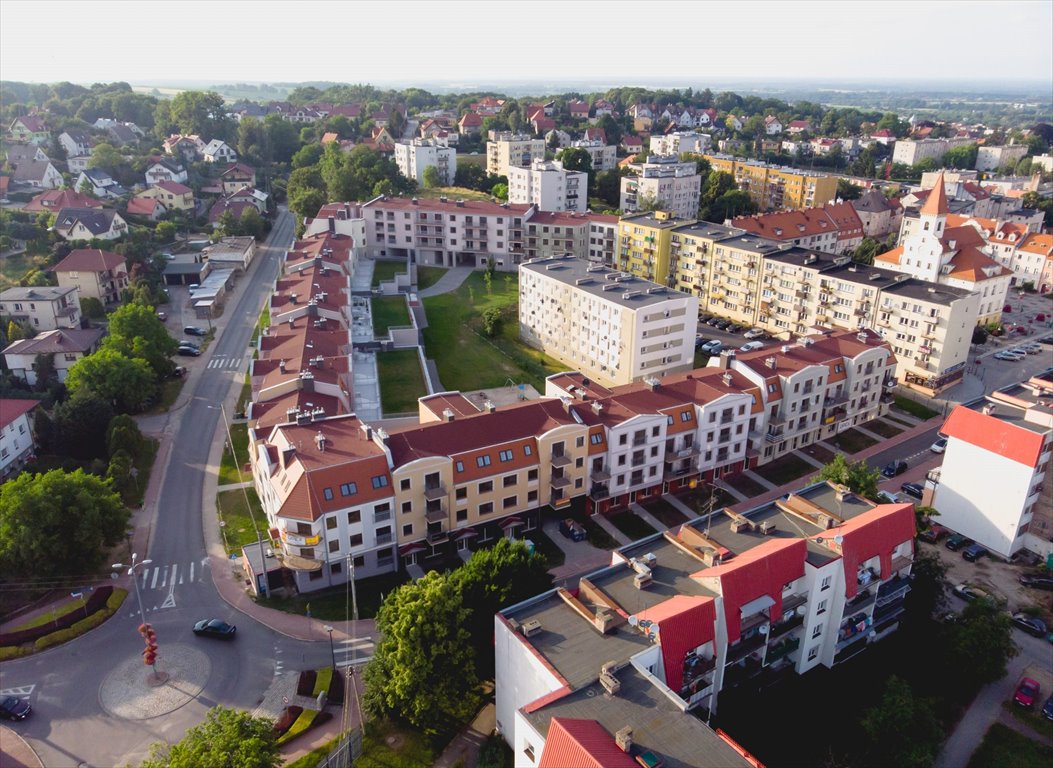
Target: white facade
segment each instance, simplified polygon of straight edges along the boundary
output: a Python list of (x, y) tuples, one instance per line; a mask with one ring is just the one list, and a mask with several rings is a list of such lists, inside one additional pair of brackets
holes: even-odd
[(545, 157), (546, 145), (544, 139), (536, 139), (526, 134), (514, 134), (510, 132), (503, 132), (491, 131), (487, 147), (487, 173), (502, 176), (508, 176), (509, 167), (527, 167), (536, 159)]
[(10, 413), (18, 413), (17, 417), (9, 417), (5, 414), (0, 426), (0, 481), (5, 480), (16, 472), (33, 453), (35, 449), (30, 420), (36, 401), (28, 400), (0, 400), (0, 406)]
[(617, 147), (613, 145), (607, 145), (598, 140), (587, 141), (583, 140), (577, 140), (570, 143), (570, 147), (583, 149), (590, 154), (593, 172), (605, 171), (614, 169), (617, 164)]
[(0, 314), (26, 323), (37, 331), (52, 330), (58, 328), (80, 328), (81, 313), (79, 301), (79, 291), (77, 287), (45, 287), (18, 287), (10, 288), (0, 293)]
[(657, 155), (678, 155), (682, 153), (703, 153), (709, 150), (712, 138), (706, 134), (701, 134), (694, 132), (675, 132), (663, 135), (650, 137), (650, 153)]
[(623, 212), (639, 211), (639, 206), (646, 201), (653, 200), (657, 208), (666, 211), (679, 218), (690, 219), (697, 218), (700, 200), (701, 180), (695, 162), (680, 162), (677, 156), (650, 156), (645, 163), (629, 166), (636, 172), (636, 176), (628, 176), (621, 179), (620, 207)]
[(1006, 166), (1014, 166), (1027, 154), (1028, 148), (1025, 144), (997, 146), (979, 146), (975, 166), (976, 171), (993, 171)]
[(974, 143), (971, 138), (948, 138), (912, 140), (907, 139), (897, 141), (894, 147), (892, 159), (894, 163), (899, 163), (912, 166), (926, 159), (932, 159), (939, 162), (948, 150), (965, 144)]
[(541, 211), (567, 211), (586, 212), (588, 202), (588, 174), (580, 171), (566, 171), (560, 161), (533, 160), (529, 168), (510, 167), (508, 171), (509, 203), (536, 205)]
[(401, 174), (416, 181), (419, 186), (424, 186), (424, 174), (427, 168), (435, 167), (439, 174), (440, 186), (451, 186), (454, 182), (457, 164), (456, 149), (445, 146), (433, 139), (414, 139), (410, 141), (400, 141), (395, 144), (395, 160)]

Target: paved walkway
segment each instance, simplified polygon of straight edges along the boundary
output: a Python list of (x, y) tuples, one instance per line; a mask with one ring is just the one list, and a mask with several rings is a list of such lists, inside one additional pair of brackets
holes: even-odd
[(0, 725), (0, 768), (43, 768), (42, 762), (30, 745), (17, 732), (6, 726)]
[(879, 443), (889, 439), (877, 433), (865, 428), (861, 425), (855, 425), (853, 428), (863, 434), (872, 439), (877, 440)]
[(642, 506), (636, 503), (630, 504), (630, 509), (642, 519), (658, 531), (663, 531), (668, 530), (668, 526), (661, 522)]
[(488, 703), (480, 711), (470, 724), (450, 742), (439, 757), (433, 764), (433, 768), (451, 768), (456, 765), (460, 765), (466, 768), (473, 768), (477, 765), (481, 747), (487, 736), (493, 733), (496, 727), (496, 708), (494, 703)]
[(685, 504), (678, 498), (671, 494), (665, 494), (662, 498), (687, 516), (690, 521), (698, 517), (699, 517), (698, 513)]
[(770, 490), (776, 487), (774, 484), (756, 472), (748, 469), (743, 471), (743, 474), (750, 479), (763, 487)]
[(418, 294), (421, 298), (425, 298), (439, 295), (456, 290), (471, 274), (475, 270), (470, 267), (454, 267), (449, 269), (435, 284), (418, 292)]
[(597, 514), (593, 514), (590, 519), (596, 524), (603, 529), (610, 535), (622, 546), (629, 544), (632, 540), (619, 530), (603, 515)]
[(740, 502), (749, 500), (747, 496), (727, 483), (722, 479), (718, 478), (715, 482), (716, 486), (728, 493)]
[(351, 289), (353, 293), (370, 293), (372, 288), (372, 280), (375, 264), (374, 260), (369, 258), (362, 258), (358, 260), (351, 278)]

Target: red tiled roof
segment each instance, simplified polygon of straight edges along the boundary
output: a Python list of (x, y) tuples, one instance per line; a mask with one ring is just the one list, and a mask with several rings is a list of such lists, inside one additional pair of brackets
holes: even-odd
[(178, 182), (168, 180), (164, 180), (154, 185), (155, 187), (167, 192), (178, 195), (192, 194), (192, 189)]
[(1049, 234), (1033, 233), (1028, 235), (1019, 245), (1019, 250), (1049, 256), (1053, 253), (1053, 235)]
[(120, 268), (126, 266), (124, 257), (115, 253), (98, 249), (74, 249), (63, 259), (50, 270), (54, 272), (63, 272), (74, 271), (95, 272)]
[(95, 198), (82, 194), (71, 189), (62, 188), (47, 191), (34, 197), (22, 210), (26, 212), (57, 211), (63, 208), (103, 208), (103, 203)]
[(1029, 467), (1037, 466), (1043, 443), (1043, 435), (1015, 425), (997, 417), (997, 409), (1007, 406), (996, 406), (995, 415), (985, 415), (960, 404), (951, 413), (941, 430), (947, 436), (958, 439), (985, 450)]
[(684, 660), (686, 653), (714, 639), (716, 614), (715, 603), (712, 597), (678, 595), (636, 614), (638, 619), (651, 621), (659, 626), (658, 642), (661, 646), (666, 685), (675, 692), (679, 693), (683, 684)]
[(880, 505), (849, 520), (823, 534), (824, 542), (841, 555), (844, 570), (846, 598), (853, 598), (858, 591), (857, 573), (860, 565), (875, 556), (879, 557), (881, 570), (880, 575), (883, 580), (891, 577), (891, 563), (893, 550), (904, 542), (912, 542), (916, 531), (913, 503)]
[[(972, 245), (958, 250), (951, 260), (952, 270), (948, 275), (951, 277), (975, 282), (1009, 275), (1013, 272)], [(989, 274), (986, 270), (994, 270)]]
[(137, 215), (148, 216), (153, 215), (159, 207), (163, 212), (165, 209), (162, 203), (156, 199), (152, 198), (134, 197), (128, 201), (127, 213), (131, 215)]
[(924, 205), (921, 208), (920, 213), (925, 215), (948, 214), (949, 208), (944, 183), (944, 174), (941, 172), (933, 188), (934, 194), (929, 194)]
[(4, 429), (25, 413), (27, 413), (40, 404), (40, 400), (22, 399), (0, 399), (0, 430)]
[(539, 760), (539, 768), (639, 768), (633, 759), (619, 748), (612, 737), (603, 726), (594, 720), (553, 717), (550, 722), (544, 749)]

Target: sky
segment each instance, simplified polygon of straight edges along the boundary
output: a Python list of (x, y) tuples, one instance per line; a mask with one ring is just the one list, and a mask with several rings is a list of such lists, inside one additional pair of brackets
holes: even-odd
[[(772, 81), (849, 82), (904, 80), (1013, 83), (1020, 80), (1053, 82), (1053, 0), (841, 0), (637, 1), (460, 0), (349, 2), (306, 0), (116, 1), (0, 0), (0, 79), (40, 82), (129, 82), (133, 84), (331, 81), (382, 84), (443, 83), (453, 85), (507, 82), (657, 84), (703, 87), (720, 82)], [(985, 41), (987, 30), (998, 30), (997, 43)]]

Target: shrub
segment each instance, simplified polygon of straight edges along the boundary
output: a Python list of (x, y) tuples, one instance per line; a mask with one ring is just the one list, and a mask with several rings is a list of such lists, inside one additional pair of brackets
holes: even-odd
[(106, 610), (110, 611), (110, 616), (120, 608), (128, 594), (128, 591), (122, 588), (115, 588), (106, 602)]
[(300, 715), (288, 730), (277, 739), (277, 743), (281, 745), (297, 737), (310, 729), (319, 713), (317, 710), (302, 710)]
[(329, 666), (318, 671), (313, 689), (312, 697), (317, 697), (320, 692), (324, 691), (328, 694), (331, 687), (331, 683), (333, 675), (333, 669)]
[(288, 731), (293, 724), (297, 721), (303, 711), (302, 707), (293, 705), (285, 708), (273, 726), (273, 731), (278, 737)]
[(78, 633), (71, 628), (63, 629), (46, 635), (37, 639), (34, 644), (35, 649), (38, 651), (69, 641), (77, 637)]
[(297, 694), (303, 696), (310, 697), (314, 689), (317, 673), (313, 670), (305, 670), (300, 673), (297, 688)]
[(0, 648), (0, 661), (4, 661), (20, 657), (30, 653), (30, 649), (20, 646), (4, 646)]
[(342, 703), (344, 699), (344, 694), (345, 678), (343, 672), (338, 670), (334, 672), (328, 691), (328, 701), (333, 702)]
[(82, 634), (100, 625), (109, 618), (112, 614), (108, 609), (104, 609), (74, 623), (70, 628), (75, 632), (75, 636)]

